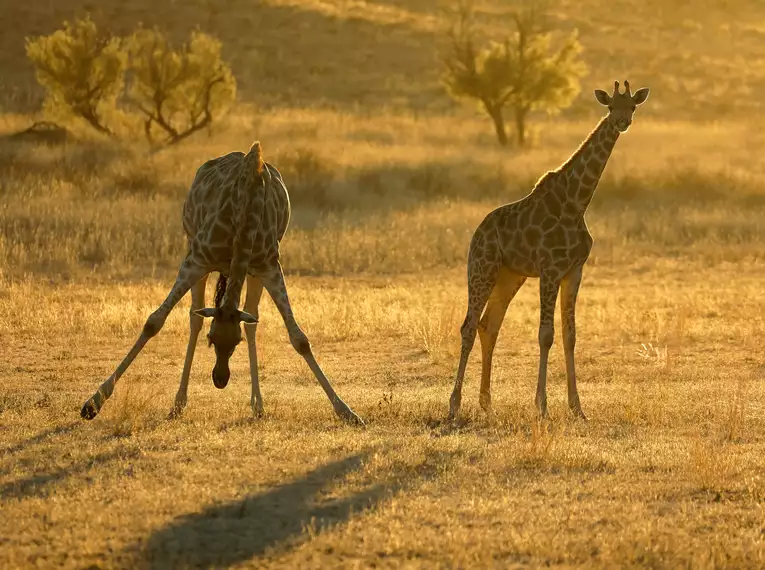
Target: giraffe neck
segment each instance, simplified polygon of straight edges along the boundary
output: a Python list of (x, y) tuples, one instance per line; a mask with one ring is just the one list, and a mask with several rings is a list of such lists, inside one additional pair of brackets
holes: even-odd
[(221, 308), (235, 309), (239, 309), (241, 294), (243, 288), (245, 279), (243, 278), (232, 279), (228, 279), (226, 289), (221, 304)]
[(252, 150), (245, 156), (238, 179), (232, 193), (233, 204), (236, 212), (234, 217), (235, 223), (232, 257), (230, 265), (227, 286), (220, 306), (235, 309), (239, 308), (241, 294), (247, 274), (255, 243), (255, 237), (260, 223), (265, 201), (265, 180), (261, 175), (262, 163), (258, 144), (257, 153)]
[(226, 289), (222, 299), (221, 306), (226, 308), (239, 309), (241, 294), (246, 278), (247, 272), (252, 250), (252, 230), (245, 225), (240, 225), (237, 229), (233, 242), (233, 251), (231, 263), (229, 267), (228, 278)]
[(583, 213), (589, 205), (607, 162), (612, 152), (620, 132), (605, 116), (578, 149), (560, 169), (566, 179), (565, 189), (566, 194), (563, 198), (575, 211)]

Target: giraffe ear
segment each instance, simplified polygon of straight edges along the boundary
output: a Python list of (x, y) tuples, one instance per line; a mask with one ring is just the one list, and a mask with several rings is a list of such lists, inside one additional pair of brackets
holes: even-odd
[(202, 308), (204, 309), (199, 309), (194, 311), (194, 314), (201, 317), (206, 318), (210, 318), (215, 316), (216, 310), (215, 308)]
[(646, 101), (648, 97), (649, 93), (649, 88), (641, 88), (634, 94), (632, 98), (635, 104), (639, 105)]
[(596, 100), (602, 105), (607, 106), (610, 104), (611, 98), (605, 91), (599, 89), (595, 89), (594, 93)]
[(252, 315), (244, 311), (239, 311), (239, 315), (240, 321), (245, 323), (246, 324), (256, 324), (258, 321), (258, 319)]

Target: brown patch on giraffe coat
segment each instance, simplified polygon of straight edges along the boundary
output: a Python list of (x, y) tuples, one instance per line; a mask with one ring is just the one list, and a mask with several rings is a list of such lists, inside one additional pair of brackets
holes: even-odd
[(218, 220), (224, 223), (230, 223), (233, 218), (234, 210), (232, 200), (226, 199), (218, 212)]
[(561, 225), (557, 225), (545, 234), (545, 239), (544, 239), (546, 247), (550, 248), (554, 248), (567, 245), (567, 238), (565, 230)]
[(543, 200), (545, 207), (550, 215), (556, 218), (559, 218), (562, 212), (562, 206), (560, 201), (558, 197), (554, 192), (550, 191), (545, 195)]
[(580, 184), (579, 195), (583, 194), (583, 190), (588, 190), (592, 188), (598, 181), (598, 177), (594, 176), (587, 172), (581, 177)]
[(525, 242), (533, 249), (537, 247), (541, 241), (543, 235), (540, 229), (536, 227), (529, 227), (523, 234)]
[(533, 210), (531, 218), (531, 223), (536, 226), (540, 226), (549, 215), (542, 201), (536, 204)]
[(531, 218), (532, 212), (531, 208), (526, 208), (522, 209), (519, 216), (517, 216), (518, 223), (518, 227), (525, 228), (529, 226), (531, 222)]
[(551, 215), (549, 215), (541, 222), (540, 228), (544, 233), (548, 233), (550, 231), (558, 224), (559, 220)]
[(230, 239), (231, 235), (230, 230), (226, 228), (221, 224), (217, 221), (212, 224), (212, 227), (209, 236), (211, 243), (216, 244), (227, 243)]

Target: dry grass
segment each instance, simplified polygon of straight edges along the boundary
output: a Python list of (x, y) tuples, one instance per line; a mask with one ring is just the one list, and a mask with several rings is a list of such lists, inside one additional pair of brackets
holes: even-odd
[[(628, 69), (655, 90), (616, 149), (587, 218), (595, 241), (578, 306), (578, 368), (582, 401), (590, 423), (573, 422), (565, 412), (565, 372), (559, 336), (550, 362), (550, 422), (536, 422), (533, 407), (537, 362), (538, 293), (533, 279), (518, 293), (504, 323), (494, 361), (493, 417), (478, 409), (479, 344), (469, 365), (462, 415), (453, 425), (444, 421), (459, 349), (459, 329), (466, 303), (465, 260), (471, 231), (490, 209), (525, 194), (543, 173), (563, 162), (596, 122), (576, 113), (595, 104), (583, 99), (568, 116), (539, 123), (532, 148), (499, 150), (481, 115), (432, 115), (446, 104), (437, 86), (431, 44), (442, 17), (431, 0), (390, 1), (266, 0), (255, 9), (233, 0), (208, 25), (223, 35), (248, 99), (281, 104), (262, 113), (243, 104), (224, 125), (177, 148), (150, 155), (141, 144), (103, 142), (78, 132), (79, 140), (59, 148), (0, 144), (0, 566), (85, 568), (244, 567), (403, 567), (762, 568), (765, 564), (765, 480), (762, 473), (765, 426), (763, 256), (765, 249), (765, 136), (753, 121), (707, 120), (760, 108), (754, 93), (765, 76), (756, 64), (761, 8), (741, 2), (705, 4), (704, 10), (667, 2), (576, 4), (576, 18), (594, 71), (586, 84), (611, 81)], [(188, 299), (184, 299), (117, 387), (115, 394), (95, 422), (80, 422), (78, 408), (125, 354), (149, 314), (165, 296), (185, 248), (179, 210), (195, 169), (207, 158), (247, 146), (258, 137), (294, 197), (294, 220), (282, 248), (295, 313), (339, 393), (368, 421), (365, 430), (340, 425), (307, 368), (291, 348), (272, 302), (263, 300), (258, 342), (266, 418), (250, 420), (246, 349), (235, 352), (229, 388), (215, 391), (209, 377), (214, 355), (199, 341), (186, 416), (177, 422), (164, 421), (177, 388), (186, 344)], [(119, 27), (170, 21), (174, 32), (185, 37), (189, 23), (207, 22), (207, 3), (99, 3), (101, 15)], [(43, 33), (82, 6), (73, 0), (47, 5), (4, 3), (9, 21), (20, 22), (1, 42), (16, 46), (18, 33)], [(0, 67), (22, 87), (28, 74), (11, 50), (1, 50)], [(29, 115), (3, 115), (0, 132), (12, 132), (29, 124)], [(505, 4), (480, 2), (487, 27), (495, 25)], [(254, 50), (267, 50), (263, 68), (252, 65)], [(753, 53), (745, 62), (731, 54)]]
[[(98, 419), (91, 423), (78, 422), (77, 408), (117, 362), (168, 285), (163, 282), (48, 285), (36, 279), (8, 284), (0, 298), (0, 338), (5, 355), (0, 365), (1, 489), (0, 565), (82, 567), (401, 567), (629, 567), (760, 568), (765, 560), (762, 526), (765, 395), (759, 351), (763, 327), (760, 264), (740, 264), (736, 280), (708, 281), (706, 264), (679, 261), (644, 272), (638, 264), (589, 268), (579, 307), (579, 374), (583, 401), (590, 423), (570, 421), (565, 412), (565, 371), (559, 342), (552, 354), (550, 376), (551, 423), (536, 424), (532, 407), (536, 367), (537, 294), (532, 283), (523, 288), (511, 306), (495, 356), (494, 418), (485, 418), (478, 408), (479, 349), (470, 363), (463, 416), (453, 427), (443, 422), (456, 361), (444, 350), (458, 334), (451, 306), (460, 317), (466, 297), (461, 269), (396, 277), (292, 277), (289, 282), (296, 313), (339, 392), (369, 423), (365, 430), (339, 425), (306, 367), (292, 351), (272, 303), (264, 300), (259, 340), (267, 418), (250, 422), (246, 351), (238, 350), (233, 359), (233, 381), (225, 391), (214, 390), (209, 379), (213, 355), (200, 342), (186, 417), (173, 423), (163, 420), (176, 391), (185, 345), (187, 299), (137, 360)], [(672, 366), (659, 366), (636, 353), (647, 338), (675, 342)]]
[[(248, 146), (255, 137), (263, 140), (267, 156), (282, 169), (296, 208), (284, 261), (287, 271), (303, 274), (395, 273), (455, 267), (465, 262), (468, 240), (475, 226), (490, 209), (527, 193), (538, 177), (564, 160), (593, 126), (593, 122), (548, 122), (536, 147), (524, 152), (498, 150), (480, 119), (420, 118), (395, 113), (373, 117), (327, 111), (285, 110), (255, 120), (244, 107), (225, 129), (208, 139), (202, 137), (183, 147), (150, 155), (140, 146), (123, 146), (88, 140), (61, 148), (0, 144), (0, 261), (10, 277), (28, 274), (78, 276), (85, 272), (124, 277), (136, 272), (170, 278), (186, 248), (180, 222), (180, 207), (196, 168), (207, 158)], [(765, 234), (765, 173), (758, 158), (765, 143), (757, 128), (738, 123), (697, 124), (657, 122), (638, 117), (632, 130), (618, 143), (588, 217), (597, 244), (591, 263), (617, 264), (640, 258), (688, 257), (716, 264), (760, 258)], [(24, 118), (7, 117), (4, 127), (11, 132)]]

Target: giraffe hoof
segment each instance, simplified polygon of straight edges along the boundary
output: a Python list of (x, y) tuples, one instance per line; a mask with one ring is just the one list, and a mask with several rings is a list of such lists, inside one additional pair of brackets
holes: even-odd
[(183, 413), (183, 407), (174, 406), (170, 411), (168, 414), (166, 419), (169, 421), (179, 419), (182, 417)]
[(253, 419), (260, 419), (264, 417), (264, 409), (261, 407), (252, 406)]
[(459, 397), (453, 395), (450, 399), (450, 403), (449, 412), (447, 417), (447, 421), (454, 421), (459, 412), (461, 402)]
[(92, 398), (83, 405), (80, 414), (83, 419), (90, 420), (94, 419), (98, 413), (99, 410), (96, 408), (95, 403)]
[(575, 419), (581, 420), (585, 422), (589, 421), (588, 417), (585, 415), (581, 408), (576, 408), (578, 409), (573, 409), (571, 410), (573, 414)]
[(349, 408), (344, 409), (337, 412), (339, 416), (342, 420), (350, 425), (364, 426), (366, 424), (360, 416), (359, 416)]

